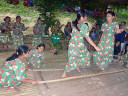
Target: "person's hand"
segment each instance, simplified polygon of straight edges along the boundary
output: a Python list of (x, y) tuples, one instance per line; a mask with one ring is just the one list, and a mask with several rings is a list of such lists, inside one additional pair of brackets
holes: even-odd
[(96, 46), (95, 48), (97, 52), (98, 50), (98, 52), (101, 51), (99, 47)]
[(37, 81), (33, 80), (32, 83), (33, 85), (37, 85), (39, 83)]
[(125, 29), (118, 29), (116, 33), (122, 33), (124, 30)]

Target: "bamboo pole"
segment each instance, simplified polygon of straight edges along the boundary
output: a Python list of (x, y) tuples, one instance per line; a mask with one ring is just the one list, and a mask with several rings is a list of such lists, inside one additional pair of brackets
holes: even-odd
[(33, 70), (28, 70), (31, 71), (61, 71), (65, 69), (35, 69)]
[(122, 70), (121, 70), (110, 72), (101, 73), (88, 75), (85, 75), (72, 77), (60, 79), (50, 80), (44, 81), (40, 81), (38, 82), (39, 84), (44, 83), (50, 83), (64, 81), (76, 79), (84, 78), (87, 77), (85, 78), (90, 77), (97, 76), (104, 75), (117, 73), (122, 72), (128, 70), (128, 69), (124, 69)]

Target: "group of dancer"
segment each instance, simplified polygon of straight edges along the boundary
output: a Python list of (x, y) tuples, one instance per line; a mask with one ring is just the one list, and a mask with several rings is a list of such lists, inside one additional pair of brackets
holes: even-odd
[[(93, 56), (94, 56), (94, 63), (97, 64), (98, 67), (102, 69), (102, 71), (103, 71), (108, 68), (110, 63), (111, 63), (113, 57), (114, 45), (114, 34), (122, 33), (121, 32), (125, 29), (119, 29), (119, 27), (117, 23), (115, 22), (113, 22), (114, 16), (115, 18), (115, 13), (111, 11), (109, 11), (108, 10), (106, 20), (107, 18), (107, 22), (103, 24), (101, 29), (102, 29), (103, 32), (100, 40), (98, 45), (95, 44), (89, 36), (89, 29), (87, 25), (82, 22), (85, 22), (87, 19), (86, 11), (82, 10), (81, 11), (77, 13), (77, 17), (74, 22), (73, 20), (72, 35), (69, 43), (68, 54), (68, 62), (65, 67), (64, 74), (63, 72), (62, 77), (68, 77), (66, 73), (70, 71), (76, 69), (80, 72), (80, 67), (89, 68), (90, 68), (90, 53), (84, 43), (84, 37), (88, 42), (89, 44), (93, 46), (96, 50), (96, 51)], [(27, 79), (27, 77), (25, 71), (27, 69), (32, 69), (30, 68), (37, 69), (43, 69), (44, 67), (44, 55), (43, 50), (45, 49), (45, 45), (43, 44), (38, 44), (36, 49), (32, 50), (29, 51), (29, 48), (27, 46), (23, 45), (18, 47), (16, 51), (12, 56), (7, 59), (5, 63), (0, 70), (0, 87), (6, 87), (10, 90), (19, 91), (15, 88), (18, 86), (22, 84), (23, 83), (27, 83), (38, 84), (38, 82), (34, 80)], [(128, 66), (128, 45), (126, 45), (126, 48), (123, 54), (122, 58), (127, 66)], [(26, 58), (28, 58), (28, 63), (26, 68), (25, 65), (22, 60)], [(67, 27), (70, 26), (69, 24)], [(39, 21), (37, 22), (42, 22), (40, 21)]]
[[(66, 73), (72, 70), (77, 69), (80, 73), (80, 67), (89, 68), (90, 66), (90, 57), (91, 55), (84, 43), (84, 36), (90, 45), (92, 45), (96, 50), (96, 52), (94, 52), (93, 57), (93, 61), (100, 69), (101, 67), (102, 72), (103, 72), (108, 68), (111, 63), (113, 58), (114, 46), (114, 35), (119, 33), (123, 32), (124, 29), (119, 29), (119, 27), (118, 23), (113, 21), (114, 17), (115, 17), (115, 13), (111, 11), (109, 11), (107, 12), (107, 16), (106, 18), (107, 22), (103, 24), (102, 25), (101, 29), (103, 32), (101, 36), (100, 40), (97, 46), (96, 45), (89, 36), (89, 29), (87, 25), (83, 23), (83, 22), (87, 20), (87, 16), (84, 10), (80, 10), (82, 11), (78, 12), (77, 17), (75, 21), (73, 21), (72, 36), (69, 43), (68, 54), (68, 64), (66, 66), (63, 74), (62, 77), (68, 77)], [(127, 57), (128, 51), (127, 53), (128, 48), (126, 48), (125, 55), (127, 55), (123, 57), (125, 57), (126, 64), (126, 66), (128, 62)]]
[[(23, 35), (23, 31), (27, 30), (29, 27), (25, 27), (23, 23), (21, 21), (21, 17), (19, 16), (16, 17), (16, 22), (14, 22), (14, 19), (11, 23), (11, 18), (8, 16), (4, 18), (4, 21), (6, 22), (2, 22), (0, 26), (1, 33), (0, 34), (0, 42), (2, 51), (4, 50), (8, 50), (8, 45), (9, 43), (13, 43), (15, 51), (17, 51), (15, 50), (19, 47), (17, 46), (24, 45)], [(32, 42), (33, 49), (35, 45), (36, 46), (43, 42), (42, 40), (43, 40), (41, 36), (42, 32), (44, 31), (45, 27), (46, 26), (42, 25), (42, 21), (40, 18), (37, 20), (37, 24), (34, 25), (33, 30), (34, 36)], [(12, 35), (11, 32), (11, 31), (13, 31)], [(5, 47), (6, 45), (6, 49)]]

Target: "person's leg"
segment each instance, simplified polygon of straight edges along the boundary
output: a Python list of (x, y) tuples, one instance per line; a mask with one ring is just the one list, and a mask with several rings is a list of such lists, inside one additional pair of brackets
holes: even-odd
[(14, 35), (13, 38), (13, 44), (15, 52), (16, 52), (18, 44), (19, 40), (18, 42), (17, 36)]
[(64, 70), (64, 73), (62, 74), (62, 78), (70, 77), (67, 75), (66, 67), (67, 69), (67, 65)]
[(9, 46), (8, 48), (8, 43), (6, 43), (6, 48), (8, 51)]
[(115, 62), (116, 64), (120, 62), (119, 61), (123, 60), (120, 58), (118, 58), (120, 59)]
[(123, 51), (124, 43), (121, 43), (121, 51)]
[(64, 71), (63, 75), (62, 73), (62, 78), (63, 78), (70, 77), (66, 75), (68, 74)]
[(99, 73), (103, 73), (108, 71), (104, 68), (101, 68), (101, 72)]
[(81, 72), (79, 68), (80, 67), (77, 68), (78, 72)]
[(121, 51), (123, 51), (125, 48), (126, 43), (125, 41)]
[(4, 51), (4, 44), (2, 42), (1, 46), (1, 50)]
[(126, 48), (125, 47), (128, 43), (128, 41), (125, 41), (123, 46), (122, 51)]

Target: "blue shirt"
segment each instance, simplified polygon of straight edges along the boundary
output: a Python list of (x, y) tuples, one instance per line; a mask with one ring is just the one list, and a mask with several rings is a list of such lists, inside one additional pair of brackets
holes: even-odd
[(115, 41), (119, 41), (118, 40), (122, 43), (124, 43), (125, 39), (125, 36), (126, 32), (124, 30), (123, 32), (116, 35), (115, 37)]

